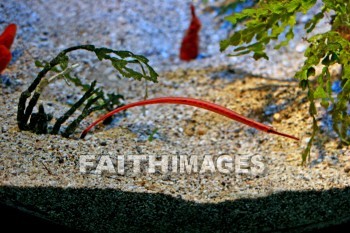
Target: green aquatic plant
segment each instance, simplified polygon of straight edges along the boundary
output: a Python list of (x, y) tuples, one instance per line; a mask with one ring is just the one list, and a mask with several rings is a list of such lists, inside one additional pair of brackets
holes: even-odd
[(154, 128), (151, 133), (148, 137), (148, 141), (151, 142), (153, 141), (154, 137), (157, 133), (158, 132), (158, 128)]
[[(81, 79), (70, 74), (79, 64), (69, 64), (69, 60), (68, 53), (78, 50), (85, 50), (94, 53), (100, 61), (105, 60), (109, 60), (118, 73), (124, 77), (128, 78), (132, 78), (136, 80), (146, 80), (156, 82), (158, 75), (148, 63), (148, 59), (141, 55), (138, 55), (128, 51), (119, 51), (106, 48), (99, 48), (92, 45), (80, 45), (68, 48), (59, 53), (55, 58), (48, 62), (44, 62), (36, 61), (35, 64), (42, 69), (28, 88), (28, 89), (22, 92), (19, 99), (17, 115), (17, 122), (20, 130), (27, 130), (42, 134), (46, 133), (55, 134), (61, 133), (65, 138), (74, 133), (80, 122), (92, 112), (101, 110), (110, 111), (117, 106), (121, 106), (122, 95), (113, 93), (106, 93), (100, 88), (96, 87), (96, 80), (89, 84), (84, 84)], [(33, 111), (38, 102), (40, 96), (45, 88), (47, 88), (48, 84), (60, 78), (65, 79), (67, 83), (72, 83), (81, 88), (84, 94), (77, 102), (72, 105), (70, 109), (57, 119), (53, 126), (49, 128), (49, 122), (53, 119), (52, 115), (45, 113), (44, 107), (41, 103), (38, 107), (38, 113)], [(83, 108), (80, 115), (69, 124), (63, 132), (60, 131), (63, 124), (81, 107)], [(53, 72), (56, 74), (50, 77), (46, 77), (49, 72)], [(138, 69), (132, 65), (137, 65)], [(30, 98), (29, 102), (27, 103), (28, 98)]]
[[(349, 133), (350, 119), (348, 108), (350, 97), (350, 3), (342, 0), (323, 0), (323, 6), (305, 25), (306, 32), (309, 33), (313, 31), (318, 22), (328, 14), (332, 14), (331, 27), (330, 31), (312, 36), (305, 39), (309, 42), (309, 46), (304, 53), (306, 60), (300, 70), (295, 74), (295, 78), (299, 80), (299, 84), (304, 90), (307, 89), (307, 97), (310, 104), (309, 113), (313, 120), (313, 129), (310, 140), (302, 154), (302, 160), (304, 164), (307, 158), (310, 159), (310, 152), (313, 141), (319, 129), (316, 118), (317, 114), (316, 103), (318, 100), (332, 117), (333, 127), (340, 139), (341, 143), (350, 144), (350, 137)], [(225, 18), (235, 26), (238, 22), (244, 21), (245, 26), (243, 29), (236, 31), (228, 38), (220, 43), (221, 52), (225, 50), (231, 46), (235, 46), (231, 55), (237, 56), (252, 53), (254, 59), (258, 59), (263, 58), (268, 59), (266, 52), (266, 46), (273, 41), (278, 41), (274, 48), (278, 49), (288, 44), (290, 40), (294, 38), (294, 28), (297, 22), (296, 18), (298, 13), (306, 13), (316, 4), (317, 0), (261, 0), (254, 9), (245, 9), (240, 13), (236, 13)], [(335, 80), (330, 74), (330, 66), (334, 64), (339, 64), (342, 69), (340, 80)], [(342, 89), (334, 96), (331, 88), (335, 81), (340, 81)], [(315, 66), (321, 66), (322, 71), (319, 75), (315, 73)]]

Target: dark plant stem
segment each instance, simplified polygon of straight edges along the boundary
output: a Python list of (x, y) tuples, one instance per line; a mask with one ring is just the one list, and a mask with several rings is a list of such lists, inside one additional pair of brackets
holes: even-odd
[[(84, 103), (84, 101), (91, 97), (99, 89), (94, 89), (95, 85), (96, 85), (96, 81), (93, 81), (89, 89), (64, 115), (57, 119), (57, 120), (54, 125), (53, 129), (51, 133), (54, 134), (58, 134), (61, 126), (80, 106)], [(99, 97), (100, 99), (100, 96)]]
[(23, 118), (24, 123), (25, 122), (27, 128), (27, 123), (32, 113), (34, 108), (37, 103), (38, 100), (40, 96), (40, 93), (36, 92), (34, 92), (33, 96), (30, 100), (26, 109), (25, 108), (25, 112)]
[(65, 131), (65, 132), (62, 133), (62, 137), (63, 136), (68, 138), (71, 134), (75, 132), (76, 129), (84, 118), (85, 118), (91, 113), (94, 111), (100, 110), (104, 108), (104, 106), (98, 106), (91, 108), (92, 103), (93, 104), (101, 98), (101, 96), (98, 96), (94, 98), (89, 100), (88, 101), (83, 110), (81, 115), (78, 116), (73, 122), (69, 124)]
[(25, 112), (26, 106), (26, 102), (27, 98), (29, 98), (31, 94), (30, 93), (30, 92), (26, 90), (27, 91), (22, 92), (20, 97), (18, 105), (17, 118), (17, 123), (20, 130), (26, 130), (27, 128), (27, 121), (24, 121)]
[(49, 114), (46, 114), (44, 108), (45, 107), (41, 104), (40, 103), (38, 113), (34, 113), (32, 114), (28, 128), (32, 131), (38, 134), (47, 134), (48, 130), (48, 123), (52, 118), (53, 117)]

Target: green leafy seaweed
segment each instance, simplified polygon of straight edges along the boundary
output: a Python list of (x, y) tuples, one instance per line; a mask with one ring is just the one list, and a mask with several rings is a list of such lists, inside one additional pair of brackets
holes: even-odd
[[(60, 133), (61, 125), (79, 108), (86, 103), (80, 115), (68, 125), (66, 129), (61, 135), (67, 137), (73, 133), (79, 125), (82, 120), (94, 111), (104, 110), (110, 111), (117, 106), (121, 106), (122, 95), (114, 93), (104, 93), (103, 89), (96, 86), (96, 80), (89, 84), (83, 83), (81, 79), (69, 73), (78, 65), (76, 64), (70, 65), (69, 60), (68, 53), (78, 50), (86, 50), (94, 53), (100, 61), (105, 60), (109, 60), (118, 73), (122, 76), (128, 78), (132, 78), (136, 80), (143, 80), (157, 82), (158, 75), (152, 67), (148, 64), (149, 60), (144, 56), (135, 54), (129, 51), (120, 51), (107, 48), (98, 48), (93, 45), (80, 45), (65, 49), (49, 62), (45, 61), (35, 61), (36, 66), (42, 69), (28, 88), (21, 94), (18, 105), (17, 118), (18, 125), (21, 130), (29, 130), (38, 133), (47, 133), (56, 134)], [(43, 90), (50, 83), (61, 77), (81, 88), (85, 93), (77, 102), (73, 104), (69, 110), (57, 119), (50, 132), (48, 129), (48, 122), (53, 118), (45, 113), (43, 106), (39, 105), (39, 113), (33, 113), (33, 110), (36, 105)], [(49, 78), (44, 77), (51, 71), (57, 74)], [(31, 97), (28, 105), (26, 100)], [(40, 121), (35, 119), (47, 119)], [(32, 121), (28, 124), (29, 118)], [(42, 121), (44, 125), (40, 125)]]
[[(350, 137), (349, 133), (350, 125), (349, 107), (350, 93), (350, 3), (342, 0), (323, 0), (323, 6), (305, 25), (305, 29), (307, 33), (311, 33), (319, 21), (327, 14), (333, 14), (331, 22), (332, 26), (331, 30), (321, 34), (317, 34), (307, 39), (309, 45), (304, 54), (306, 58), (303, 66), (296, 72), (295, 76), (299, 81), (300, 86), (303, 90), (308, 89), (307, 97), (310, 103), (309, 113), (313, 120), (313, 132), (305, 150), (302, 154), (302, 162), (305, 163), (306, 159), (310, 157), (310, 152), (313, 140), (319, 131), (316, 119), (317, 115), (316, 102), (320, 101), (321, 106), (323, 106), (332, 117), (333, 124), (333, 128), (338, 135), (342, 143), (350, 144)], [(234, 25), (244, 20), (245, 27), (233, 33), (230, 37), (225, 40), (221, 41), (220, 46), (221, 51), (227, 50), (232, 45), (234, 48), (230, 56), (237, 56), (252, 53), (254, 59), (258, 59), (263, 58), (268, 59), (266, 52), (266, 46), (273, 41), (280, 41), (274, 48), (279, 49), (284, 46), (288, 45), (289, 41), (294, 38), (293, 28), (296, 24), (296, 16), (299, 12), (305, 14), (316, 4), (316, 0), (273, 0), (265, 1), (261, 0), (254, 9), (246, 9), (225, 18)], [(335, 80), (330, 73), (330, 67), (334, 64), (339, 64), (342, 69), (341, 79), (342, 81), (342, 90), (334, 97), (331, 87)], [(322, 66), (322, 72), (316, 75), (315, 68), (316, 66)]]

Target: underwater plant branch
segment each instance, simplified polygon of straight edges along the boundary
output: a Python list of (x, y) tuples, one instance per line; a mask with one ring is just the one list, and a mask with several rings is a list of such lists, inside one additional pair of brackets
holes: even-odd
[(55, 75), (48, 79), (48, 83), (52, 82), (53, 80), (62, 76), (63, 76), (64, 80), (66, 81), (67, 85), (70, 85), (68, 81), (65, 79), (65, 75), (72, 71), (74, 69), (78, 67), (79, 65), (80, 64), (77, 63), (73, 64), (73, 65), (66, 68), (66, 69), (59, 73)]
[[(84, 50), (95, 53), (95, 54), (99, 60), (110, 60), (113, 66), (119, 73), (125, 77), (139, 80), (144, 79), (156, 82), (158, 75), (148, 63), (148, 59), (141, 55), (134, 54), (128, 51), (118, 51), (106, 48), (98, 48), (93, 45), (78, 45), (65, 49), (49, 62), (47, 62), (43, 65), (38, 61), (34, 62), (38, 66), (43, 68), (38, 74), (27, 90), (23, 91), (20, 96), (18, 104), (17, 117), (17, 123), (20, 130), (28, 130), (28, 121), (33, 113), (33, 110), (37, 103), (44, 88), (52, 81), (58, 77), (64, 76), (66, 83), (70, 76), (69, 73), (74, 66), (68, 67), (69, 58), (67, 54), (73, 51), (80, 50)], [(98, 98), (103, 102), (98, 104), (110, 109), (116, 104), (119, 104), (120, 95), (111, 94), (108, 98)], [(137, 63), (140, 65), (143, 72), (141, 73), (127, 66), (128, 64), (132, 64)], [(80, 80), (75, 80), (74, 84), (78, 86), (82, 86), (85, 91), (89, 90), (89, 85), (82, 84)], [(55, 124), (53, 133), (58, 133), (59, 129), (56, 128), (63, 123), (62, 120), (67, 117), (62, 116), (57, 124)], [(49, 79), (42, 79), (51, 71), (55, 72), (60, 74), (54, 76)], [(27, 99), (31, 97), (27, 106)], [(147, 69), (146, 73), (143, 64)], [(109, 55), (113, 53), (113, 57)], [(79, 106), (83, 103), (79, 102)], [(99, 91), (103, 93), (100, 89)]]
[[(144, 83), (145, 87), (145, 94), (143, 100), (146, 100), (148, 97), (148, 86), (147, 79)], [(143, 116), (147, 115), (146, 114), (146, 108), (144, 105), (142, 108)], [(140, 64), (143, 74), (145, 74), (145, 71), (142, 65), (143, 64)]]
[(302, 155), (302, 165), (305, 165), (306, 160), (308, 159), (310, 162), (311, 155), (310, 157), (311, 149), (312, 145), (317, 132), (318, 132), (319, 128), (318, 129), (317, 121), (314, 115), (312, 115), (312, 119), (313, 121), (312, 125), (313, 129), (312, 134), (309, 140), (305, 149), (303, 150)]
[(42, 71), (40, 71), (36, 78), (33, 82), (28, 88), (27, 91), (31, 93), (34, 91), (41, 81), (41, 79), (45, 77), (48, 72), (52, 70), (55, 66), (60, 64), (64, 62), (65, 59), (67, 59), (66, 54), (73, 51), (83, 49), (81, 50), (85, 50), (93, 52), (95, 48), (95, 46), (93, 45), (78, 45), (80, 46), (76, 46), (68, 48), (62, 51), (53, 59), (47, 64), (46, 65)]
[(29, 120), (25, 120), (26, 101), (31, 95), (28, 91), (27, 91), (25, 91), (21, 93), (19, 100), (17, 114), (17, 123), (20, 130), (26, 130), (27, 128), (27, 121)]
[(350, 117), (348, 113), (348, 107), (349, 101), (348, 99), (350, 95), (350, 79), (347, 79), (345, 83), (342, 88), (342, 90), (338, 95), (338, 101), (334, 103), (331, 112), (333, 119), (333, 127), (334, 129), (340, 137), (342, 143), (349, 145), (350, 143), (350, 139), (347, 135), (348, 131), (350, 128)]
[[(52, 134), (58, 134), (61, 126), (80, 106), (89, 98), (99, 90), (97, 89), (95, 89), (96, 81), (93, 81), (91, 84), (89, 89), (70, 109), (59, 118), (56, 121), (52, 130)], [(101, 97), (99, 96), (98, 96), (99, 98)]]
[[(117, 106), (121, 106), (122, 105), (120, 100), (123, 100), (124, 98), (122, 95), (113, 93), (114, 92), (105, 94), (101, 89), (99, 92), (93, 95), (92, 97), (94, 97), (94, 95), (100, 95), (101, 97), (93, 104), (101, 107), (97, 108), (100, 110), (104, 109), (108, 112), (112, 110)], [(83, 84), (79, 78), (77, 77), (72, 77), (71, 75), (67, 74), (66, 73), (66, 78), (74, 84), (79, 87), (81, 87), (84, 92), (85, 92), (90, 89), (90, 85), (86, 84)], [(108, 124), (111, 122), (112, 118), (108, 119), (106, 119), (103, 124)]]
[[(334, 31), (330, 31), (323, 34), (315, 35), (308, 40), (310, 44), (309, 48), (305, 52), (305, 57), (307, 58), (303, 66), (294, 76), (299, 79), (300, 85), (303, 89), (308, 89), (309, 91), (307, 96), (310, 103), (310, 114), (314, 119), (316, 115), (315, 100), (319, 99), (321, 104), (332, 117), (333, 129), (339, 137), (342, 143), (349, 144), (348, 130), (350, 125), (349, 119), (350, 117), (347, 111), (350, 98), (350, 64), (349, 60), (350, 54), (350, 42), (343, 37), (339, 32)], [(342, 89), (335, 98), (332, 95), (332, 82), (334, 82), (329, 71), (332, 64), (339, 64), (342, 68), (341, 79)], [(312, 135), (304, 152), (302, 153), (303, 163), (305, 162), (306, 156), (310, 156), (311, 144), (315, 137), (315, 135), (318, 130), (317, 123), (313, 122), (313, 130)], [(322, 71), (320, 75), (315, 76), (315, 67), (318, 65), (323, 65)], [(314, 75), (316, 79), (312, 80), (308, 79)]]
[(31, 96), (31, 94), (37, 87), (41, 81), (46, 75), (50, 71), (57, 65), (61, 63), (67, 59), (66, 54), (72, 51), (80, 49), (91, 51), (96, 47), (92, 45), (79, 45), (81, 46), (76, 46), (68, 48), (59, 53), (55, 58), (45, 65), (45, 67), (39, 72), (37, 76), (32, 83), (28, 88), (28, 89), (22, 92), (19, 101), (17, 115), (17, 120), (19, 129), (24, 130), (28, 129), (27, 123), (32, 112), (40, 96), (40, 93), (34, 93), (26, 108), (26, 103), (27, 99)]
[(274, 128), (252, 120), (241, 115), (229, 109), (219, 105), (209, 102), (197, 99), (182, 97), (162, 97), (140, 101), (133, 103), (117, 108), (101, 117), (85, 129), (81, 135), (81, 138), (84, 138), (89, 131), (96, 125), (107, 118), (119, 112), (133, 107), (140, 106), (155, 104), (180, 104), (192, 106), (202, 108), (219, 114), (257, 129), (265, 132), (274, 134), (290, 138), (295, 140), (299, 140), (297, 137), (276, 131)]
[(74, 69), (78, 67), (80, 65), (76, 63), (71, 66), (67, 67), (66, 69), (59, 73), (58, 73), (51, 77), (46, 79), (42, 79), (38, 85), (35, 90), (35, 92), (40, 93), (42, 93), (43, 89), (49, 84), (56, 79), (63, 77), (67, 84), (69, 84), (66, 78), (65, 77), (66, 74), (70, 72)]
[(257, 9), (245, 9), (241, 12), (224, 18), (235, 26), (239, 22), (245, 20), (246, 27), (241, 30), (237, 31), (227, 39), (220, 42), (220, 50), (222, 51), (226, 50), (229, 46), (240, 46), (233, 50), (232, 56), (235, 56), (253, 53), (253, 58), (257, 60), (261, 58), (269, 59), (266, 53), (266, 45), (273, 41), (277, 41), (282, 33), (285, 33), (285, 37), (283, 41), (276, 45), (275, 50), (287, 45), (290, 40), (294, 38), (293, 28), (296, 23), (296, 14), (299, 12), (306, 13), (311, 7), (315, 5), (316, 0), (304, 1), (289, 1), (271, 0), (267, 1), (259, 1)]
[[(35, 92), (34, 92), (33, 96), (30, 100), (27, 107), (22, 108), (18, 107), (18, 110), (23, 109), (25, 109), (24, 113), (18, 114), (17, 120), (19, 120), (19, 127), (22, 131), (22, 129), (27, 129), (27, 123), (32, 113), (34, 108), (38, 101), (41, 93)], [(23, 101), (25, 106), (26, 99), (24, 99), (26, 96), (30, 97), (28, 95), (24, 95), (23, 99), (22, 96), (21, 94), (21, 99), (23, 104)], [(23, 115), (23, 118), (18, 118)], [(23, 125), (23, 127), (20, 126)]]
[(34, 108), (37, 103), (44, 88), (51, 82), (57, 78), (64, 76), (64, 75), (72, 70), (78, 66), (78, 64), (75, 64), (69, 67), (68, 67), (63, 71), (47, 79), (39, 79), (41, 80), (36, 87), (33, 96), (30, 100), (26, 109), (25, 105), (26, 99), (30, 97), (29, 91), (25, 92), (22, 93), (20, 99), (18, 107), (18, 112), (17, 119), (19, 127), (21, 130), (26, 129), (28, 128), (27, 123), (32, 113)]
[(95, 111), (101, 110), (106, 106), (101, 105), (93, 107), (90, 107), (103, 96), (99, 95), (94, 98), (90, 98), (84, 108), (81, 114), (67, 126), (66, 130), (62, 133), (62, 136), (67, 137), (68, 137), (72, 134), (73, 134), (76, 129), (84, 118), (85, 118), (91, 113)]
[(33, 113), (30, 120), (29, 125), (28, 124), (29, 129), (38, 134), (46, 134), (48, 130), (47, 128), (48, 124), (48, 122), (52, 119), (52, 115), (50, 114), (46, 114), (44, 108), (43, 104), (40, 104), (37, 113)]

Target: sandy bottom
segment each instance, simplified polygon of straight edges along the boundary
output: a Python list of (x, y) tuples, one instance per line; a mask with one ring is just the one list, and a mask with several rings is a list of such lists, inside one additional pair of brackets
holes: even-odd
[[(303, 41), (296, 39), (281, 52), (271, 51), (271, 60), (255, 62), (248, 57), (230, 58), (218, 52), (218, 42), (226, 36), (229, 29), (220, 27), (221, 23), (214, 20), (214, 13), (203, 11), (204, 6), (198, 6), (198, 12), (205, 27), (201, 30), (202, 58), (185, 64), (177, 59), (179, 43), (188, 24), (187, 5), (182, 1), (153, 2), (141, 1), (89, 2), (73, 1), (68, 5), (55, 1), (12, 1), (1, 6), (0, 15), (19, 25), (19, 33), (13, 48), (14, 59), (3, 75), (3, 80), (9, 80), (1, 89), (2, 102), (0, 106), (1, 131), (0, 138), (0, 195), (2, 202), (29, 211), (33, 214), (82, 230), (97, 232), (130, 232), (148, 229), (155, 231), (202, 232), (225, 231), (257, 232), (282, 231), (298, 232), (347, 221), (350, 217), (350, 158), (349, 147), (341, 147), (329, 128), (320, 108), (319, 124), (325, 132), (316, 139), (307, 166), (301, 166), (301, 154), (311, 136), (311, 125), (305, 93), (291, 77), (303, 60), (302, 55)], [(16, 119), (17, 104), (21, 92), (25, 90), (39, 71), (34, 65), (34, 60), (52, 59), (61, 49), (81, 43), (88, 43), (120, 49), (128, 49), (147, 56), (160, 75), (158, 84), (148, 83), (148, 98), (166, 96), (181, 96), (207, 100), (227, 107), (245, 116), (273, 127), (279, 131), (299, 137), (299, 141), (261, 132), (214, 113), (193, 107), (174, 105), (157, 105), (130, 109), (125, 116), (119, 115), (110, 126), (98, 126), (84, 139), (79, 139), (80, 132), (100, 114), (91, 114), (71, 138), (67, 139), (57, 135), (38, 135), (18, 129)], [(82, 64), (76, 72), (85, 82), (96, 80), (108, 92), (116, 91), (124, 96), (127, 104), (144, 98), (146, 83), (132, 80), (118, 79), (108, 63), (101, 63), (90, 54), (77, 52), (71, 58)], [(78, 88), (67, 87), (63, 79), (49, 85), (40, 99), (47, 111), (58, 117), (67, 110), (69, 101), (82, 94)], [(149, 171), (152, 160), (163, 161), (164, 167), (157, 165), (154, 170)], [(83, 166), (83, 159), (90, 159), (92, 165)], [(191, 172), (185, 163), (193, 163)], [(135, 164), (140, 160), (140, 170)], [(106, 167), (110, 160), (112, 167)]]

